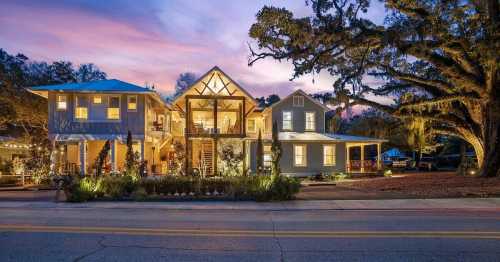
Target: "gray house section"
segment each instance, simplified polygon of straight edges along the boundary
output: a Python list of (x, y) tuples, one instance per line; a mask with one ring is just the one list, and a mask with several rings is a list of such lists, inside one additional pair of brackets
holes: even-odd
[[(141, 94), (135, 94), (131, 96), (137, 96), (137, 109), (133, 111), (127, 111), (127, 94), (107, 94), (95, 93), (91, 94), (81, 93), (69, 93), (49, 92), (48, 96), (49, 114), (49, 122), (48, 127), (50, 136), (69, 134), (84, 134), (107, 135), (126, 135), (129, 129), (135, 137), (144, 137), (145, 125), (145, 95)], [(106, 118), (108, 104), (108, 100), (111, 96), (120, 97), (120, 120), (110, 120)], [(75, 96), (86, 98), (88, 105), (88, 120), (83, 120), (75, 119)], [(56, 110), (56, 99), (57, 95), (62, 95), (66, 96), (67, 102), (67, 106), (66, 110)], [(93, 104), (92, 97), (98, 94), (103, 101), (99, 104)]]
[[(311, 132), (325, 133), (325, 110), (328, 109), (324, 106), (313, 100), (302, 91), (298, 90), (272, 106), (269, 110), (272, 110), (272, 122), (277, 121), (278, 125), (279, 132), (289, 131), (296, 132), (308, 132), (312, 130), (305, 130), (306, 125), (305, 122), (306, 116), (306, 112), (310, 112), (314, 113), (315, 117), (315, 130)], [(283, 129), (283, 112), (292, 112), (292, 130), (287, 130)], [(298, 105), (294, 105), (294, 97), (302, 97), (303, 106)]]
[[(323, 174), (328, 173), (346, 172), (346, 142), (321, 142), (285, 141), (281, 141), (282, 147), (282, 156), (280, 162), (281, 171), (284, 175), (295, 176), (308, 176), (323, 173)], [(296, 145), (306, 145), (306, 166), (294, 166), (294, 153), (293, 146)], [(325, 166), (324, 163), (323, 149), (324, 145), (335, 145), (335, 164), (331, 166)], [(257, 153), (256, 148), (257, 142), (253, 140), (250, 144), (250, 171), (255, 173), (257, 165), (256, 158), (254, 157)], [(266, 141), (263, 145), (270, 145), (270, 141)]]

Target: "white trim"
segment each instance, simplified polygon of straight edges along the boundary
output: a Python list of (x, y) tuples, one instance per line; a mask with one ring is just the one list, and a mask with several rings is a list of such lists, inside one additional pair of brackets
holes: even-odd
[[(78, 94), (75, 94), (74, 97), (74, 107), (73, 118), (75, 122), (87, 122), (89, 119), (89, 107), (88, 103), (86, 107), (78, 106)], [(77, 108), (86, 108), (86, 118), (77, 118), (76, 113), (77, 115)], [(86, 102), (90, 103), (90, 102), (87, 95), (81, 95), (79, 96), (87, 98), (88, 101)]]
[[(316, 112), (314, 111), (305, 111), (304, 114), (304, 130), (307, 131), (316, 131)], [(308, 129), (307, 126), (308, 121), (307, 120), (307, 115), (308, 113), (312, 113), (313, 115), (313, 127), (312, 129)]]
[(281, 100), (273, 104), (265, 109), (264, 111), (268, 112), (268, 111), (273, 109), (273, 108), (287, 100), (294, 95), (299, 94), (301, 94), (309, 100), (311, 101), (322, 108), (322, 109), (326, 111), (330, 111), (331, 109), (326, 106), (310, 96), (302, 90), (300, 89), (299, 89), (295, 91)]
[[(336, 166), (336, 144), (324, 144), (322, 145), (323, 151), (323, 166), (328, 167)], [(326, 160), (325, 155), (325, 151), (326, 147), (332, 147), (332, 155), (333, 159), (332, 160), (332, 164), (327, 164), (325, 160)]]
[[(293, 111), (289, 110), (283, 110), (282, 113), (282, 130), (285, 131), (293, 131)], [(284, 123), (285, 123), (285, 119), (284, 114), (286, 113), (290, 113), (290, 128), (285, 128)]]
[[(56, 111), (67, 111), (68, 103), (68, 96), (65, 94), (56, 94)], [(65, 107), (63, 108), (59, 108), (59, 97), (64, 97), (64, 103)]]
[[(247, 118), (246, 121), (247, 121), (246, 125), (248, 134), (249, 133), (255, 133), (257, 132), (257, 128), (256, 123), (257, 125), (257, 119), (253, 118)], [(250, 128), (249, 121), (253, 121), (254, 123), (253, 127), (255, 128), (251, 129)]]
[[(109, 120), (121, 120), (121, 96), (119, 95), (111, 95), (108, 97), (108, 101), (106, 111), (106, 119)], [(114, 98), (118, 98), (118, 111), (119, 109), (118, 118), (119, 119), (109, 118), (109, 114), (108, 110), (111, 108), (117, 108), (115, 107), (110, 107), (111, 99)]]
[[(293, 107), (304, 107), (304, 96), (300, 95), (293, 95), (292, 98), (293, 101), (292, 102)], [(296, 104), (296, 100), (297, 98), (297, 102)]]
[[(296, 167), (307, 167), (307, 144), (293, 144), (293, 166)], [(304, 163), (300, 165), (299, 166), (296, 162), (296, 147), (302, 147), (303, 149), (303, 159)]]
[[(138, 96), (136, 95), (127, 95), (127, 112), (137, 112), (138, 102)], [(130, 109), (129, 106), (130, 100), (133, 96), (135, 99), (135, 109)]]

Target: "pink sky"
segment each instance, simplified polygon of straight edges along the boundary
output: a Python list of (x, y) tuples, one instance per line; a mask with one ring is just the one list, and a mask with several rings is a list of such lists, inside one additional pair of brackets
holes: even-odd
[[(314, 76), (314, 84), (311, 76), (306, 76), (291, 82), (292, 68), (290, 64), (267, 60), (259, 63), (252, 67), (247, 67), (248, 50), (247, 43), (251, 41), (248, 36), (249, 27), (254, 22), (257, 11), (265, 5), (284, 6), (299, 16), (309, 15), (310, 8), (301, 1), (128, 1), (113, 0), (109, 1), (19, 1), (1, 1), (0, 6), (0, 47), (11, 53), (22, 53), (32, 59), (48, 61), (67, 60), (76, 63), (94, 63), (108, 74), (108, 78), (115, 78), (140, 85), (154, 84), (161, 93), (168, 94), (173, 90), (177, 76), (181, 73), (189, 71), (200, 75), (215, 65), (219, 66), (235, 80), (255, 96), (267, 95), (273, 93), (283, 96), (298, 88), (302, 88), (307, 92), (330, 91), (334, 79), (326, 73)], [(384, 7), (378, 4), (371, 8), (367, 15), (381, 24), (384, 12)]]

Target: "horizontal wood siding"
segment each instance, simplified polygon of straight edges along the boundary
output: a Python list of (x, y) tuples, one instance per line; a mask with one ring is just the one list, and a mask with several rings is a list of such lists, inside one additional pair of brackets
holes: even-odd
[[(277, 121), (278, 125), (279, 131), (284, 132), (288, 131), (297, 132), (306, 132), (305, 127), (305, 112), (315, 112), (315, 132), (321, 133), (325, 133), (325, 114), (324, 109), (320, 106), (309, 100), (308, 98), (304, 97), (304, 107), (293, 107), (293, 98), (294, 94), (289, 96), (279, 104), (272, 108), (272, 121)], [(292, 122), (293, 130), (283, 130), (283, 119), (282, 115), (283, 111), (292, 111)], [(296, 94), (296, 96), (303, 96), (300, 94)]]
[[(88, 120), (74, 120), (75, 98), (74, 93), (64, 93), (67, 97), (67, 108), (64, 112), (56, 110), (56, 95), (61, 93), (50, 92), (48, 97), (49, 105), (49, 135), (58, 134), (122, 134), (126, 135), (129, 129), (135, 135), (139, 135), (144, 136), (145, 127), (144, 126), (145, 121), (144, 104), (145, 95), (137, 95), (137, 110), (133, 112), (127, 112), (127, 94), (119, 94), (121, 107), (120, 110), (120, 120), (95, 120), (98, 118), (102, 119), (102, 114), (108, 106), (108, 94), (102, 94), (102, 105), (92, 105), (92, 94), (80, 94), (88, 97), (89, 101), (89, 109)], [(92, 107), (100, 109), (93, 112)]]

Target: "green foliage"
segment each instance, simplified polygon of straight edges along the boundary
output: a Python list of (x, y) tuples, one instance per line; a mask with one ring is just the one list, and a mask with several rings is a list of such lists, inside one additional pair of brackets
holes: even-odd
[(98, 177), (102, 175), (102, 169), (110, 150), (110, 142), (108, 139), (103, 146), (96, 159), (94, 164), (96, 171), (96, 176)]
[(271, 176), (275, 177), (280, 175), (281, 174), (280, 165), (280, 161), (282, 152), (281, 143), (279, 140), (279, 136), (278, 125), (276, 121), (273, 122), (272, 131), (272, 135), (271, 156), (272, 161), (271, 166)]
[(208, 197), (219, 197), (227, 199), (238, 200), (275, 201), (292, 199), (294, 195), (298, 192), (300, 184), (297, 179), (280, 176), (276, 177), (266, 176), (245, 176), (229, 177), (203, 178), (180, 176), (167, 176), (159, 178), (142, 178), (136, 182), (129, 176), (103, 176), (95, 178), (86, 177), (82, 179), (76, 177), (72, 179), (70, 183), (65, 183), (64, 188), (69, 202), (82, 202), (97, 199), (107, 198), (116, 199), (132, 199), (140, 201), (161, 196), (197, 198)]
[(241, 176), (243, 172), (242, 171), (242, 166), (241, 164), (243, 160), (244, 156), (243, 152), (236, 152), (235, 145), (231, 144), (232, 143), (228, 143), (220, 146), (219, 155), (219, 159), (223, 162), (222, 171), (223, 176)]
[(387, 170), (385, 170), (383, 174), (385, 178), (386, 177), (392, 177), (392, 173), (393, 174), (391, 170), (389, 169)]
[(3, 186), (10, 186), (19, 184), (17, 177), (11, 176), (0, 176), (0, 187)]
[(126, 140), (127, 148), (125, 162), (125, 167), (126, 171), (125, 171), (128, 176), (135, 177), (137, 178), (143, 174), (139, 174), (140, 169), (139, 164), (139, 157), (133, 150), (133, 143), (131, 131), (129, 130), (127, 134), (127, 142)]
[(262, 172), (264, 168), (264, 158), (263, 160), (264, 154), (264, 148), (261, 134), (261, 130), (259, 129), (257, 142), (256, 149), (256, 164), (257, 162), (256, 168), (257, 173), (259, 176)]

